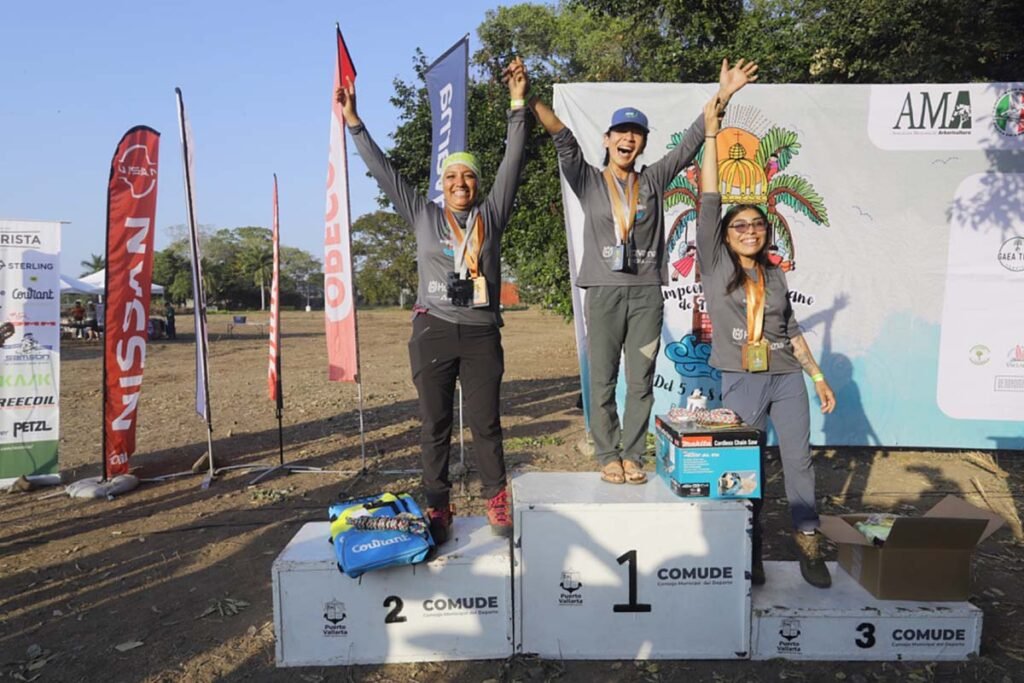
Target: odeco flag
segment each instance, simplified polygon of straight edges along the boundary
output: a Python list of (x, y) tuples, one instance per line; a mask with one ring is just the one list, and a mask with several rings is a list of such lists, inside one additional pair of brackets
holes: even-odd
[(135, 451), (136, 418), (145, 362), (153, 261), (153, 238), (157, 193), (159, 132), (144, 126), (137, 126), (128, 131), (121, 140), (114, 154), (108, 187), (105, 312), (104, 373), (104, 425), (103, 444), (105, 477), (127, 473), (128, 459)]
[(268, 388), (270, 399), (276, 402), (278, 407), (282, 407), (283, 399), (281, 392), (280, 359), (279, 295), (280, 254), (279, 245), (279, 218), (277, 177), (274, 173), (273, 199), (272, 206), (272, 239), (273, 263), (270, 302), (269, 349)]
[(350, 214), (344, 120), (340, 104), (336, 101), (335, 92), (340, 85), (354, 82), (356, 74), (339, 28), (337, 32), (337, 61), (331, 98), (332, 104), (326, 210), (324, 279), (325, 319), (329, 366), (328, 379), (332, 381), (358, 381), (358, 355), (353, 287), (350, 230), (351, 218)]
[(441, 166), (449, 154), (466, 151), (467, 143), (467, 128), (468, 36), (465, 36), (442, 55), (424, 72), (432, 116), (432, 144), (430, 178), (428, 197), (431, 201), (443, 203)]

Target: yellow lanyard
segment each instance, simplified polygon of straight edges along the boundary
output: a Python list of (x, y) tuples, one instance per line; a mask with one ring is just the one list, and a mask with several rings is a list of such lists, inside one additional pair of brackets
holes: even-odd
[(466, 238), (455, 217), (451, 210), (445, 207), (444, 211), (447, 222), (457, 243), (455, 249), (455, 270), (461, 274), (461, 260), (465, 263), (471, 277), (476, 278), (479, 274), (479, 255), (481, 251), (484, 239), (484, 223), (481, 215), (475, 208), (471, 210), (467, 220), (467, 226), (470, 222), (474, 223), (472, 234)]
[(745, 280), (747, 322), (748, 342), (753, 343), (758, 343), (762, 339), (764, 321), (766, 278), (764, 270), (759, 263), (757, 267), (758, 280), (755, 284), (748, 275)]

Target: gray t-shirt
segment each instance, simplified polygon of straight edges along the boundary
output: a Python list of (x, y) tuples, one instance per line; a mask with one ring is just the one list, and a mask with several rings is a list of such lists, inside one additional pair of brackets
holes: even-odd
[[(711, 366), (724, 371), (743, 372), (741, 350), (747, 336), (745, 289), (742, 285), (729, 294), (725, 291), (735, 269), (721, 234), (721, 197), (719, 193), (704, 192), (701, 196), (701, 204), (698, 218), (697, 245), (698, 262), (706, 305), (712, 324), (712, 353), (709, 361)], [(783, 374), (801, 371), (801, 367), (794, 355), (790, 339), (802, 333), (791, 306), (785, 274), (779, 267), (769, 267), (764, 270), (766, 281), (766, 298), (763, 329), (763, 335), (771, 347), (768, 374)], [(754, 269), (747, 275), (757, 278)]]
[[(458, 245), (453, 238), (442, 207), (429, 201), (403, 179), (373, 140), (362, 124), (349, 128), (361, 158), (399, 215), (412, 227), (417, 246), (418, 289), (416, 307), (451, 323), (482, 325), (502, 325), (499, 307), (501, 279), (501, 238), (510, 216), (524, 161), (527, 135), (527, 109), (521, 108), (509, 112), (505, 154), (497, 172), (491, 191), (477, 206), (484, 223), (484, 238), (479, 257), (479, 271), (487, 281), (489, 306), (485, 308), (466, 308), (452, 305), (447, 295), (447, 274), (454, 269), (454, 250)], [(467, 214), (453, 212), (464, 234)]]
[(619, 242), (606, 183), (601, 170), (587, 163), (572, 132), (567, 127), (554, 135), (553, 140), (559, 158), (561, 173), (581, 203), (584, 214), (582, 263), (576, 281), (577, 287), (667, 285), (667, 264), (665, 250), (663, 195), (667, 186), (693, 159), (703, 142), (704, 124), (701, 114), (687, 130), (679, 144), (665, 156), (639, 172), (639, 197), (632, 234), (637, 256), (637, 273), (612, 271), (612, 263), (615, 247)]

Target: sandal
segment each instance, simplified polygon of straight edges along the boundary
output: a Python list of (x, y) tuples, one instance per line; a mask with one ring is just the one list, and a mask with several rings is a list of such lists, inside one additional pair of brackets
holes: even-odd
[(640, 465), (630, 460), (623, 460), (622, 464), (624, 472), (624, 481), (629, 484), (639, 485), (647, 483), (647, 476)]
[(626, 479), (623, 468), (623, 464), (620, 460), (616, 459), (604, 465), (600, 472), (601, 480), (607, 483), (615, 485), (620, 485), (625, 483)]

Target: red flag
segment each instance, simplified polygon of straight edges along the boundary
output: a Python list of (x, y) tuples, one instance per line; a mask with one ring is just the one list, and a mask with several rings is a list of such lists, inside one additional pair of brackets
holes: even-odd
[(121, 140), (114, 154), (108, 188), (104, 364), (104, 477), (127, 473), (129, 457), (135, 452), (136, 419), (145, 362), (152, 278), (154, 226), (157, 196), (159, 133), (145, 126), (137, 126), (128, 131)]
[(269, 354), (268, 379), (268, 390), (270, 399), (276, 402), (279, 408), (282, 404), (280, 366), (279, 285), (280, 263), (278, 189), (276, 173), (274, 175), (272, 231), (273, 266), (270, 293)]
[(358, 352), (353, 288), (350, 229), (351, 221), (349, 198), (348, 175), (343, 113), (334, 93), (342, 83), (354, 82), (355, 72), (339, 28), (337, 32), (337, 46), (338, 56), (331, 98), (332, 106), (326, 211), (324, 278), (325, 318), (329, 368), (328, 379), (332, 381), (358, 381)]

